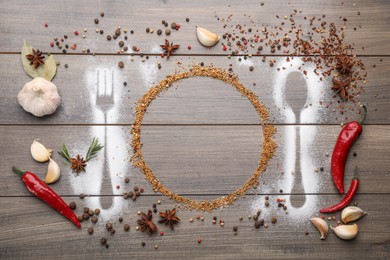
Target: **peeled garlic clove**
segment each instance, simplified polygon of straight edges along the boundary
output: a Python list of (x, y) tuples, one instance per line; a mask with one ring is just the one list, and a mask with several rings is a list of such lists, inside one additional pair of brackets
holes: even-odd
[(34, 140), (30, 148), (31, 154), (34, 159), (39, 162), (44, 162), (48, 161), (51, 155), (51, 152), (42, 144), (36, 139), (37, 140)]
[(321, 235), (320, 239), (323, 240), (325, 239), (328, 233), (329, 227), (327, 223), (324, 219), (316, 217), (317, 218), (311, 218), (310, 220), (313, 225), (318, 229)]
[(335, 234), (340, 238), (346, 240), (350, 240), (354, 238), (358, 235), (358, 228), (357, 224), (352, 224), (354, 225), (340, 225), (335, 227), (331, 227)]
[(199, 41), (203, 46), (210, 47), (214, 46), (220, 39), (220, 36), (204, 28), (197, 26), (196, 27), (197, 33), (197, 37)]
[(18, 94), (17, 98), (19, 103), (23, 108), (26, 111), (38, 117), (54, 113), (57, 108), (60, 104), (61, 99), (58, 93), (57, 88), (53, 83), (45, 79), (40, 77), (36, 77), (31, 81), (25, 84), (22, 90)]
[(51, 184), (57, 181), (60, 177), (60, 169), (58, 165), (55, 161), (50, 158), (50, 161), (48, 166), (48, 170), (44, 180), (46, 184)]
[(341, 216), (342, 221), (346, 224), (347, 223), (357, 220), (367, 214), (367, 212), (365, 212), (361, 209), (359, 207), (353, 206), (349, 206), (342, 211)]

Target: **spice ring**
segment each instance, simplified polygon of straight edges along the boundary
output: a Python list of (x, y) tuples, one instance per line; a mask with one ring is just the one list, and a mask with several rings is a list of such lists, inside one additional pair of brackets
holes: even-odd
[[(241, 196), (245, 194), (251, 187), (257, 185), (259, 176), (265, 171), (269, 160), (273, 157), (277, 146), (273, 138), (276, 132), (276, 128), (272, 125), (268, 124), (269, 113), (266, 107), (260, 102), (255, 94), (250, 90), (244, 87), (239, 81), (237, 76), (220, 68), (210, 67), (204, 67), (196, 65), (187, 71), (168, 76), (157, 84), (149, 89), (138, 101), (136, 105), (136, 113), (135, 120), (132, 126), (132, 140), (131, 144), (133, 151), (131, 159), (132, 164), (140, 170), (153, 187), (154, 191), (159, 192), (168, 197), (178, 202), (183, 204), (188, 208), (203, 211), (211, 211), (222, 206), (226, 206), (231, 204)], [(141, 148), (141, 129), (142, 121), (148, 107), (154, 99), (164, 91), (168, 90), (174, 82), (191, 77), (208, 77), (222, 81), (232, 86), (250, 101), (258, 114), (261, 123), (263, 134), (263, 140), (262, 149), (258, 166), (250, 178), (239, 188), (228, 195), (211, 201), (203, 200), (193, 200), (177, 194), (168, 189), (160, 182), (144, 159)]]

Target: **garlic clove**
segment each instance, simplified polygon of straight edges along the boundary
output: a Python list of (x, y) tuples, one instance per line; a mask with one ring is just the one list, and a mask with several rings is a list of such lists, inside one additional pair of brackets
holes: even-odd
[(331, 227), (334, 233), (340, 238), (346, 240), (350, 240), (355, 238), (358, 234), (359, 229), (358, 228), (357, 224), (352, 224), (354, 225), (340, 225), (335, 227)]
[(364, 211), (360, 208), (355, 206), (349, 206), (342, 211), (341, 215), (341, 219), (345, 224), (359, 219), (367, 214), (368, 213)]
[(37, 140), (39, 139), (35, 139), (31, 145), (30, 149), (32, 157), (37, 161), (40, 162), (44, 162), (48, 161), (51, 155), (51, 152), (42, 144)]
[(50, 184), (55, 183), (60, 177), (60, 169), (58, 165), (55, 161), (50, 158), (50, 161), (48, 166), (48, 170), (44, 180), (46, 182), (44, 183)]
[(214, 46), (220, 39), (220, 36), (204, 28), (197, 26), (196, 25), (196, 29), (197, 37), (199, 41), (203, 46), (210, 47)]
[(325, 239), (328, 233), (329, 227), (327, 223), (324, 219), (316, 217), (310, 219), (311, 223), (318, 229), (321, 235), (320, 239), (323, 240)]
[(25, 84), (22, 90), (18, 94), (17, 98), (19, 103), (23, 108), (26, 111), (38, 117), (51, 114), (55, 112), (58, 106), (60, 105), (61, 99), (58, 93), (57, 88), (53, 83), (41, 77), (38, 77)]

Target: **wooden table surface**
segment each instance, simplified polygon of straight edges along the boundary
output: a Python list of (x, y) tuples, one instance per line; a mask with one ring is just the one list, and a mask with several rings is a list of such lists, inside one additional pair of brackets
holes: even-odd
[[(167, 0), (133, 1), (50, 1), (0, 0), (0, 73), (1, 77), (0, 116), (0, 259), (43, 259), (150, 258), (154, 259), (219, 258), (306, 258), (310, 259), (363, 258), (388, 259), (390, 255), (390, 220), (389, 216), (390, 186), (389, 156), (390, 152), (390, 89), (388, 77), (390, 70), (390, 2), (381, 0), (299, 1), (180, 1)], [(226, 69), (230, 66), (244, 85), (258, 95), (260, 100), (270, 110), (270, 122), (278, 128), (275, 139), (278, 144), (276, 154), (259, 180), (259, 186), (230, 206), (209, 213), (186, 210), (175, 202), (154, 192), (142, 173), (131, 165), (130, 130), (134, 117), (135, 103), (150, 87), (175, 71), (201, 62)], [(210, 200), (229, 194), (243, 184), (256, 168), (261, 148), (259, 144), (262, 134), (257, 115), (250, 103), (230, 86), (208, 78), (191, 78), (178, 83), (151, 104), (143, 122), (142, 137), (144, 156), (160, 181), (171, 190), (192, 199)], [(342, 16), (348, 19), (345, 42), (354, 45), (354, 52), (365, 63), (368, 76), (363, 92), (356, 103), (346, 103), (347, 112), (341, 115), (338, 109), (322, 107), (319, 102), (338, 102), (330, 89), (332, 78), (326, 78), (321, 82), (297, 72), (300, 61), (298, 56), (287, 71), (278, 71), (260, 60), (265, 56), (272, 56), (282, 65), (286, 58), (283, 53), (271, 54), (267, 48), (261, 54), (241, 61), (235, 56), (229, 59), (220, 44), (212, 48), (202, 47), (196, 40), (195, 25), (203, 26), (221, 35), (227, 31), (223, 26), (240, 24), (259, 29), (266, 25), (271, 27), (281, 24), (275, 16), (289, 15), (295, 8), (302, 12), (297, 19), (303, 30), (311, 30), (301, 17), (326, 16), (326, 21), (342, 25)], [(369, 214), (357, 222), (360, 230), (357, 238), (351, 241), (342, 241), (331, 230), (326, 240), (320, 240), (318, 232), (309, 221), (309, 217), (320, 216), (318, 210), (341, 199), (332, 182), (330, 171), (330, 157), (342, 122), (359, 119), (357, 112), (360, 103), (368, 105), (368, 114), (363, 133), (352, 149), (358, 156), (348, 156), (345, 185), (349, 184), (356, 166), (361, 182), (358, 194), (354, 200)], [(61, 167), (62, 177), (52, 188), (68, 202), (76, 201), (78, 215), (84, 207), (101, 207), (102, 215), (92, 236), (85, 231), (93, 225), (85, 220), (78, 231), (70, 222), (29, 193), (11, 169), (13, 164), (34, 172), (43, 179), (47, 165), (35, 162), (29, 152), (32, 141), (37, 138), (54, 152), (53, 158)], [(23, 71), (19, 56), (24, 38), (33, 46), (46, 52), (52, 52), (60, 63), (54, 81), (63, 99), (56, 114), (37, 119), (19, 106), (16, 97), (23, 85), (31, 79)], [(157, 226), (166, 234), (149, 236), (136, 230), (139, 211), (148, 211), (159, 199), (162, 203), (156, 207), (161, 211), (176, 207), (181, 221), (174, 231), (162, 225)], [(72, 152), (84, 154), (92, 137), (99, 137), (106, 149), (89, 163), (86, 172), (75, 176), (57, 153), (64, 142)], [(161, 19), (181, 24), (181, 28), (166, 38), (182, 46), (168, 61), (160, 57), (162, 44), (166, 36), (146, 33), (145, 28), (164, 29)], [(129, 52), (117, 55), (117, 41), (106, 41), (106, 34), (114, 32), (117, 26), (135, 31), (128, 39)], [(105, 80), (113, 90), (112, 108), (102, 111), (96, 87)], [(51, 49), (48, 43), (65, 34), (69, 34), (69, 43), (77, 43), (77, 50), (64, 54), (56, 48)], [(123, 192), (131, 190), (134, 186), (143, 187), (144, 193), (135, 202), (122, 196)], [(248, 219), (259, 210), (270, 227), (255, 229), (253, 219)], [(111, 236), (102, 226), (110, 220), (118, 232)], [(286, 199), (287, 213), (277, 206), (276, 198)], [(212, 224), (213, 215), (225, 221), (224, 227)], [(105, 236), (110, 246), (107, 250), (99, 241)], [(138, 53), (131, 55), (133, 44), (142, 50)], [(125, 222), (131, 226), (129, 233), (122, 230)], [(264, 207), (265, 196), (269, 196), (270, 206)], [(117, 67), (119, 60), (125, 63), (123, 70)], [(281, 86), (285, 93), (275, 94), (276, 89)], [(271, 224), (271, 216), (277, 216), (277, 223)], [(90, 48), (90, 54), (82, 53), (83, 48)], [(93, 21), (97, 16), (101, 20), (97, 26)], [(96, 28), (104, 30), (104, 35), (95, 32)], [(130, 184), (123, 183), (126, 176), (130, 178)], [(75, 29), (81, 33), (77, 38), (73, 34)], [(197, 220), (195, 216), (203, 216), (205, 221)], [(80, 192), (89, 196), (79, 199)], [(239, 227), (235, 236), (232, 227)], [(294, 120), (286, 114), (292, 111)], [(98, 15), (102, 11), (106, 12), (103, 18)], [(337, 225), (337, 221), (331, 220), (330, 225)], [(324, 172), (315, 172), (322, 166)], [(160, 217), (154, 213), (154, 221)]]

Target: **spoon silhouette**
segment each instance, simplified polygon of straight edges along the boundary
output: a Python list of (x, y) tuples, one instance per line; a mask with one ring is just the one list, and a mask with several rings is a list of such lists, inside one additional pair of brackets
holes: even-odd
[(301, 138), (305, 138), (300, 136), (300, 114), (306, 103), (307, 95), (307, 86), (305, 80), (300, 72), (293, 72), (288, 75), (286, 80), (285, 93), (285, 97), (286, 101), (289, 105), (294, 113), (296, 118), (296, 124), (295, 128), (296, 134), (296, 146), (295, 169), (294, 178), (292, 187), (291, 191), (290, 202), (294, 208), (298, 208), (304, 205), (305, 201), (305, 196), (297, 196), (296, 193), (304, 193), (304, 188), (302, 182), (302, 177), (300, 163), (301, 153), (300, 155), (301, 147)]

